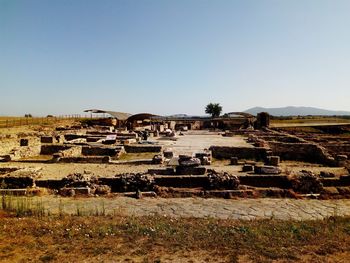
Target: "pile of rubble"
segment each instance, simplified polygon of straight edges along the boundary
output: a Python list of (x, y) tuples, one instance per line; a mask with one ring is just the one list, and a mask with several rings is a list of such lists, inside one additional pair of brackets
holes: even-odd
[(147, 174), (140, 173), (132, 174), (134, 173), (130, 173), (126, 174), (117, 175), (120, 179), (120, 192), (124, 192), (145, 191), (152, 191), (154, 188), (154, 181), (153, 177)]
[(209, 188), (211, 189), (220, 190), (218, 189), (233, 190), (238, 189), (238, 187), (240, 183), (239, 178), (235, 175), (230, 174), (226, 172), (217, 172), (214, 170), (209, 169), (208, 172)]
[(101, 185), (98, 183), (98, 179), (96, 177), (92, 177), (86, 174), (76, 173), (72, 174), (71, 174), (66, 177), (62, 179), (62, 183), (64, 186), (59, 190), (59, 194), (63, 196), (74, 196), (77, 194), (86, 194), (103, 195), (108, 194), (111, 192), (111, 188), (109, 186), (105, 185)]
[(296, 192), (304, 194), (315, 193), (319, 193), (323, 190), (323, 186), (318, 176), (317, 176), (313, 173), (309, 171), (303, 170), (298, 174), (289, 180), (291, 180), (293, 190)]

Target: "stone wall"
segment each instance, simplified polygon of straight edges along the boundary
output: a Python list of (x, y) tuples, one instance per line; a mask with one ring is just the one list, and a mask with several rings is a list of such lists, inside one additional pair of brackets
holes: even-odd
[(330, 165), (334, 165), (334, 160), (329, 154), (326, 149), (316, 144), (310, 143), (294, 143), (272, 142), (267, 142), (270, 148), (274, 155), (280, 156), (282, 160), (293, 160), (310, 162)]
[(74, 146), (70, 148), (69, 149), (58, 152), (60, 153), (62, 157), (66, 157), (81, 156), (82, 151), (82, 147), (80, 146)]
[(157, 153), (162, 151), (162, 146), (154, 145), (125, 145), (124, 148), (127, 153), (140, 153), (149, 152), (153, 152)]
[(82, 149), (82, 154), (86, 156), (109, 156), (113, 157), (117, 155), (120, 152), (121, 148), (113, 147), (107, 147), (89, 146), (84, 146)]
[(85, 138), (88, 136), (84, 134), (85, 135), (81, 134), (65, 134), (64, 137), (66, 141), (69, 141), (81, 138)]
[(200, 187), (207, 188), (209, 187), (209, 180), (207, 176), (200, 175), (196, 175), (192, 176), (186, 175), (188, 176), (156, 176), (154, 177), (155, 183), (157, 186), (167, 187), (188, 188), (196, 188)]
[(210, 149), (212, 151), (212, 155), (214, 158), (221, 159), (229, 159), (232, 157), (236, 157), (239, 159), (245, 159), (262, 160), (266, 160), (269, 153), (269, 149), (264, 147), (239, 147), (217, 146), (211, 146)]
[(350, 144), (335, 144), (331, 145), (329, 144), (324, 146), (331, 152), (338, 154), (344, 154), (349, 155), (350, 153)]
[(41, 149), (40, 154), (43, 155), (51, 155), (55, 153), (69, 149), (73, 146), (69, 145), (57, 144), (43, 144), (42, 146), (41, 144)]
[(278, 135), (265, 135), (263, 136), (259, 136), (259, 138), (264, 140), (267, 141), (285, 142), (286, 143), (299, 143), (304, 142), (306, 141), (302, 139), (294, 136)]
[(61, 163), (109, 163), (110, 161), (110, 157), (108, 156), (87, 156), (83, 157), (60, 157), (57, 161)]
[(271, 187), (275, 187), (285, 189), (289, 189), (292, 187), (290, 182), (287, 176), (281, 175), (240, 175), (238, 176), (241, 185), (246, 185), (256, 187), (264, 187), (268, 188)]

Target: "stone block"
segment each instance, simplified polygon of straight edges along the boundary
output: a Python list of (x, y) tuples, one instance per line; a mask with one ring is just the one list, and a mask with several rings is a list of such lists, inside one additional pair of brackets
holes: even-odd
[(199, 167), (201, 166), (196, 167), (190, 166), (180, 166), (176, 167), (176, 174), (179, 175), (204, 175), (206, 171), (206, 168), (204, 167)]
[(211, 152), (200, 152), (195, 154), (195, 158), (198, 158), (200, 161), (202, 166), (203, 165), (210, 165), (211, 163)]
[(175, 173), (175, 172), (174, 168), (160, 168), (156, 169), (148, 169), (148, 174), (155, 175), (174, 175)]
[(278, 156), (271, 156), (270, 155), (269, 160), (270, 165), (274, 166), (278, 166), (280, 162), (280, 157)]
[(173, 151), (167, 151), (169, 150), (165, 151), (164, 150), (163, 154), (165, 158), (169, 159), (173, 158), (174, 154)]
[(51, 136), (42, 136), (40, 140), (42, 144), (43, 143), (53, 143), (53, 137)]
[(125, 151), (128, 153), (135, 153), (152, 152), (157, 153), (162, 151), (162, 146), (158, 145), (149, 145), (145, 144), (147, 145), (125, 145)]
[(201, 165), (211, 165), (211, 161), (210, 157), (208, 157), (204, 156), (201, 160)]
[(346, 161), (348, 159), (347, 155), (337, 155), (336, 158), (337, 161)]
[(20, 139), (20, 146), (28, 146), (29, 142), (28, 139)]
[(11, 159), (11, 155), (4, 155), (0, 156), (0, 162), (7, 162), (11, 161), (12, 157)]
[(181, 156), (179, 160), (179, 165), (185, 167), (196, 167), (200, 165), (201, 165), (201, 163), (200, 159), (196, 158), (185, 159), (181, 159)]
[(254, 167), (254, 172), (257, 174), (279, 174), (281, 173), (281, 169), (275, 166), (258, 166), (258, 165)]
[(92, 190), (88, 187), (67, 187), (63, 189), (68, 189), (65, 191), (74, 191), (74, 195), (72, 196), (77, 195), (90, 195), (91, 191)]
[(250, 172), (254, 170), (254, 169), (253, 165), (245, 164), (244, 166), (243, 164), (242, 171), (245, 172)]
[(340, 167), (345, 167), (347, 165), (347, 161), (348, 159), (347, 155), (337, 155), (336, 158), (337, 166)]
[(162, 164), (164, 160), (163, 156), (159, 154), (160, 155), (155, 155), (152, 160), (152, 163), (155, 164)]

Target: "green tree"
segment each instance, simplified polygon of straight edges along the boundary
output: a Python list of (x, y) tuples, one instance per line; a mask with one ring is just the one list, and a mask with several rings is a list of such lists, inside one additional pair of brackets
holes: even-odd
[(205, 111), (205, 113), (210, 114), (213, 118), (215, 117), (219, 117), (222, 111), (222, 105), (221, 107), (219, 103), (210, 103), (206, 106)]

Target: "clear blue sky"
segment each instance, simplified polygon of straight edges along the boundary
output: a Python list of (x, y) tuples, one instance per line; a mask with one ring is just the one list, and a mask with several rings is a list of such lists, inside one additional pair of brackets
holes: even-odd
[(191, 114), (204, 114), (204, 107), (209, 102), (218, 102), (223, 106), (224, 112), (241, 111), (254, 106), (278, 107), (290, 105), (319, 107), (337, 110), (350, 110), (350, 1), (328, 0), (240, 0), (209, 0), (73, 0), (0, 0), (0, 115), (22, 115), (27, 112), (36, 115), (80, 113), (85, 109), (97, 108), (134, 113), (147, 112), (162, 114), (186, 113)]

